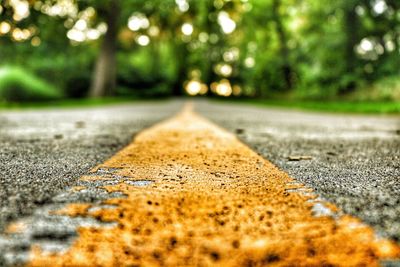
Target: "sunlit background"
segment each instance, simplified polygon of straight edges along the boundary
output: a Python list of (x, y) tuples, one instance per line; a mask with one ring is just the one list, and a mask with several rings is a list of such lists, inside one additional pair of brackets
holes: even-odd
[(96, 98), (113, 96), (126, 97), (158, 97), (174, 95), (209, 96), (240, 98), (322, 99), (339, 99), (400, 101), (400, 0), (167, 0), (139, 0), (135, 1), (111, 0), (40, 0), (2, 0), (0, 8), (0, 101), (9, 102), (39, 101), (72, 98)]

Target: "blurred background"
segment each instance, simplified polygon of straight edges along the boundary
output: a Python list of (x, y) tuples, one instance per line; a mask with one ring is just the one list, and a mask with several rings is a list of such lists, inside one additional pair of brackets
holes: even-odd
[(71, 99), (127, 98), (154, 98), (183, 95), (228, 98), (291, 103), (298, 101), (326, 101), (359, 102), (400, 103), (400, 0), (141, 0), (124, 1), (120, 0), (1, 0), (0, 13), (0, 102), (4, 104)]

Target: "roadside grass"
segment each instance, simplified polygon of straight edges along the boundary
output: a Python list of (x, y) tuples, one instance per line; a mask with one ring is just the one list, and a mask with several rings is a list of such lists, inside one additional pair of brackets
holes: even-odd
[(0, 68), (0, 101), (9, 102), (39, 101), (48, 101), (59, 100), (63, 98), (63, 94), (49, 83), (33, 74), (19, 67), (8, 66), (4, 66)]
[[(313, 100), (301, 100), (255, 99), (211, 98), (215, 101), (226, 103), (247, 104), (262, 107), (279, 107), (283, 108), (325, 112), (346, 113), (373, 114), (400, 114), (400, 102), (378, 101), (354, 101), (342, 100), (344, 101), (334, 100), (319, 101)], [(48, 108), (69, 108), (105, 106), (109, 105), (148, 101), (158, 101), (168, 99), (167, 97), (157, 98), (151, 98), (129, 97), (110, 97), (94, 99), (85, 98), (83, 99), (68, 99), (38, 102), (0, 102), (0, 110), (10, 109), (14, 110), (23, 109)], [(186, 98), (185, 99), (190, 100), (190, 98)]]
[(315, 111), (342, 113), (385, 114), (400, 114), (400, 101), (396, 102), (388, 101), (360, 101), (338, 100), (323, 100), (319, 101), (315, 100), (294, 100), (258, 99), (222, 99), (219, 101), (234, 103), (240, 103), (249, 104), (262, 107), (280, 107), (292, 109), (297, 109)]
[(32, 102), (0, 102), (0, 109), (14, 109), (12, 110), (21, 109), (49, 108), (65, 108), (86, 107), (105, 106), (115, 104), (121, 104), (139, 101), (152, 100), (155, 99), (144, 99), (133, 97), (108, 97), (104, 98), (100, 98), (92, 99), (88, 98), (78, 99), (66, 99), (54, 101)]

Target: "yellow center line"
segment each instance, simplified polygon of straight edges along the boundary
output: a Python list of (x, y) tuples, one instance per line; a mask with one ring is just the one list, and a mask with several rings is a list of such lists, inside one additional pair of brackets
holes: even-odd
[[(94, 170), (111, 169), (126, 180), (116, 185), (104, 186), (108, 192), (123, 192), (127, 197), (106, 200), (103, 204), (114, 205), (116, 208), (90, 209), (93, 204), (72, 204), (59, 212), (71, 216), (91, 216), (105, 222), (116, 222), (117, 226), (110, 228), (81, 227), (78, 231), (79, 235), (67, 252), (59, 254), (50, 254), (39, 249), (33, 246), (29, 266), (204, 266), (212, 265), (225, 266), (261, 266), (265, 265), (288, 266), (358, 266), (362, 265), (377, 266), (380, 260), (387, 258), (398, 258), (400, 254), (399, 246), (391, 241), (377, 238), (373, 230), (354, 217), (344, 216), (337, 218), (312, 215), (312, 196), (295, 191), (299, 187), (289, 175), (258, 155), (242, 143), (233, 135), (202, 118), (187, 107), (184, 111), (171, 119), (156, 125), (144, 131), (128, 146)], [(85, 181), (105, 178), (84, 176)]]

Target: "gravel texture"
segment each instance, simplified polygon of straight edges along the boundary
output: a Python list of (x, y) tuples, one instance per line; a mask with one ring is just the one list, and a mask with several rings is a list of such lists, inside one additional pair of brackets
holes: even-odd
[(356, 216), (375, 228), (379, 234), (400, 241), (400, 116), (369, 116), (334, 114), (288, 110), (273, 108), (262, 108), (246, 105), (223, 104), (216, 102), (199, 101), (196, 106), (197, 111), (223, 127), (235, 133), (246, 143), (263, 156), (301, 182), (312, 188), (324, 198), (334, 203), (345, 212)]
[(152, 103), (136, 103), (113, 106), (72, 109), (43, 109), (16, 111), (0, 111), (0, 231), (11, 220), (26, 215), (32, 214), (34, 208), (48, 203), (52, 196), (69, 186), (73, 185), (80, 176), (95, 166), (111, 156), (125, 145), (130, 142), (135, 133), (167, 117), (171, 116), (180, 110), (183, 103), (176, 101), (164, 101)]

